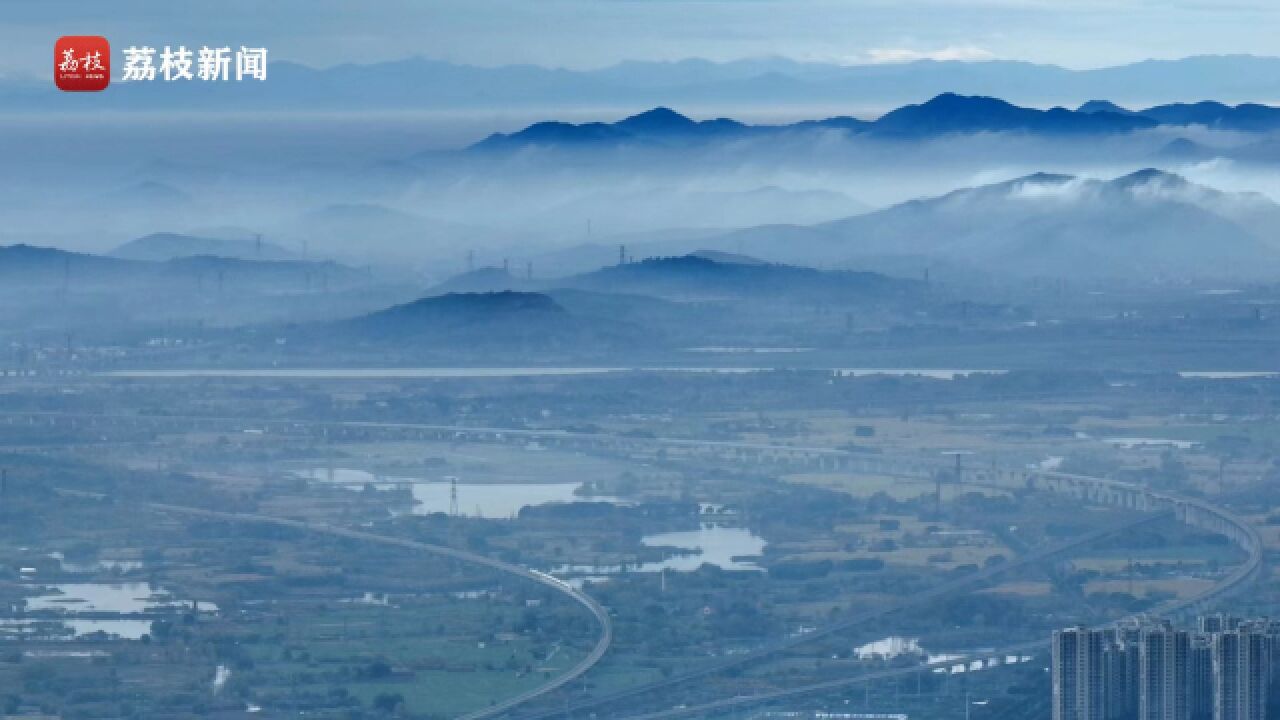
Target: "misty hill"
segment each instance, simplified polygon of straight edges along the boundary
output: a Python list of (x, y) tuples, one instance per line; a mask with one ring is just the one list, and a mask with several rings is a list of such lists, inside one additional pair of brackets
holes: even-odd
[(453, 293), (426, 297), (369, 314), (321, 327), (311, 328), (321, 343), (348, 337), (359, 341), (394, 347), (411, 348), (453, 343), (462, 345), (438, 349), (464, 353), (477, 347), (545, 347), (603, 339), (606, 334), (596, 323), (575, 316), (546, 294), (526, 292)]
[(1180, 126), (1201, 125), (1217, 129), (1247, 132), (1267, 132), (1280, 128), (1280, 109), (1253, 103), (1241, 104), (1233, 107), (1219, 102), (1201, 102), (1192, 104), (1175, 104), (1158, 106), (1139, 111), (1142, 116), (1149, 117), (1163, 124)]
[(153, 261), (162, 261), (198, 255), (253, 260), (293, 260), (297, 257), (291, 252), (276, 244), (251, 240), (215, 238), (172, 233), (154, 233), (128, 242), (111, 251), (109, 255), (117, 258)]
[(749, 125), (726, 119), (697, 122), (662, 106), (611, 124), (595, 122), (576, 125), (562, 122), (540, 122), (512, 134), (496, 133), (471, 147), (476, 151), (510, 150), (531, 146), (572, 147), (611, 145), (626, 143), (672, 145), (733, 139), (742, 137), (832, 129), (883, 136), (917, 138), (959, 133), (1020, 132), (1048, 135), (1078, 135), (1123, 133), (1155, 126), (1157, 121), (1143, 116), (1101, 111), (1080, 112), (1057, 107), (1047, 111), (1016, 106), (996, 98), (943, 93), (922, 104), (901, 107), (870, 123), (850, 118), (836, 118), (783, 125)]
[(929, 137), (954, 133), (1021, 132), (1046, 135), (1123, 133), (1155, 126), (1158, 122), (1146, 118), (1103, 111), (1081, 112), (1056, 107), (1046, 111), (1016, 106), (999, 99), (987, 97), (968, 97), (950, 93), (944, 93), (921, 105), (909, 105), (887, 113), (872, 124), (869, 130), (875, 134), (902, 137)]
[(203, 255), (185, 256), (163, 261), (138, 260), (73, 252), (29, 245), (0, 246), (0, 276), (7, 287), (40, 290), (107, 290), (120, 293), (141, 292), (150, 293), (163, 292), (175, 295), (218, 289), (273, 294), (347, 288), (367, 284), (367, 277), (357, 270), (331, 262), (261, 261)]
[(136, 280), (150, 274), (154, 269), (150, 264), (84, 253), (72, 252), (54, 248), (18, 244), (9, 246), (0, 246), (0, 276), (8, 286), (38, 286), (61, 287), (65, 284), (89, 282), (95, 284)]
[(776, 264), (725, 262), (694, 255), (677, 257), (648, 258), (642, 261), (613, 266), (562, 280), (559, 286), (601, 292), (617, 292), (686, 300), (750, 300), (768, 298), (771, 302), (794, 301), (828, 302), (890, 298), (906, 295), (918, 288), (915, 282), (894, 279), (874, 273), (842, 271), (822, 271), (813, 268)]
[(454, 276), (435, 286), (430, 291), (432, 295), (443, 295), (453, 293), (490, 293), (515, 290), (533, 290), (543, 288), (544, 281), (531, 281), (517, 277), (503, 267), (491, 267), (480, 268)]
[[(1280, 97), (1280, 59), (1240, 54), (1146, 61), (1119, 66), (1077, 71), (1051, 65), (1007, 61), (959, 62), (924, 60), (906, 63), (838, 65), (768, 57), (721, 62), (693, 59), (672, 62), (623, 62), (611, 67), (581, 71), (523, 65), (477, 67), (419, 58), (317, 69), (285, 61), (272, 61), (270, 83), (230, 83), (213, 86), (142, 83), (123, 85), (93, 99), (97, 109), (203, 108), (216, 111), (334, 109), (404, 109), (578, 107), (639, 107), (672, 104), (775, 106), (779, 104), (872, 105), (913, 102), (945, 92), (1006, 97), (1026, 104), (1076, 104), (1095, 98), (1112, 98), (1131, 105), (1192, 101), (1210, 97), (1233, 102)], [(0, 100), (9, 111), (81, 109), (60, 93), (50, 83), (15, 77), (0, 84)]]
[(199, 255), (172, 259), (162, 264), (162, 274), (180, 280), (184, 275), (189, 281), (221, 283), (226, 287), (253, 288), (260, 292), (273, 293), (344, 289), (367, 284), (368, 278), (366, 274), (353, 268), (330, 261), (265, 261)]
[(476, 150), (501, 150), (533, 145), (574, 146), (625, 142), (652, 142), (675, 143), (728, 138), (741, 135), (753, 130), (750, 126), (727, 119), (717, 119), (698, 122), (665, 107), (658, 107), (613, 123), (593, 123), (574, 124), (554, 121), (536, 123), (518, 132), (510, 134), (495, 133), (472, 147)]
[(1040, 173), (993, 185), (958, 190), (943, 196), (912, 201), (864, 215), (811, 227), (768, 227), (730, 233), (715, 243), (722, 248), (739, 247), (756, 256), (793, 261), (861, 263), (868, 258), (914, 258), (966, 265), (989, 273), (1109, 279), (1269, 277), (1280, 268), (1280, 247), (1274, 230), (1280, 208), (1258, 195), (1224, 193), (1188, 182), (1178, 176), (1150, 169), (1107, 181)]
[(734, 253), (712, 250), (700, 250), (689, 254), (690, 256), (724, 264), (761, 265), (768, 264), (764, 261), (750, 256)]
[(1181, 162), (1190, 162), (1208, 159), (1217, 154), (1214, 150), (1187, 138), (1175, 138), (1167, 143), (1154, 154), (1157, 159)]
[(1103, 100), (1091, 100), (1080, 105), (1076, 110), (1078, 113), (1111, 113), (1125, 115), (1132, 115), (1134, 112), (1109, 101)]
[(1083, 113), (1104, 113), (1122, 114), (1147, 118), (1161, 125), (1174, 126), (1203, 126), (1213, 129), (1253, 133), (1265, 133), (1280, 129), (1280, 108), (1254, 103), (1245, 103), (1233, 106), (1219, 102), (1205, 101), (1194, 103), (1178, 103), (1154, 106), (1138, 110), (1129, 110), (1108, 101), (1095, 100), (1081, 105), (1076, 112)]
[(659, 257), (604, 267), (598, 270), (562, 278), (529, 280), (515, 277), (499, 268), (485, 268), (454, 277), (429, 291), (435, 295), (463, 290), (492, 292), (516, 289), (546, 292), (583, 291), (595, 294), (631, 295), (682, 301), (731, 301), (738, 303), (766, 299), (771, 302), (796, 302), (805, 303), (874, 301), (909, 297), (919, 289), (918, 282), (891, 278), (875, 273), (843, 271), (824, 271), (811, 268), (763, 262), (750, 257), (710, 251), (675, 257)]

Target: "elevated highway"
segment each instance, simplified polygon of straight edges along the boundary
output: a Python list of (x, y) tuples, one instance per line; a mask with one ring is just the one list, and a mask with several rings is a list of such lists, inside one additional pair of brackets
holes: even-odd
[[(673, 451), (686, 456), (781, 469), (886, 475), (933, 482), (941, 477), (954, 484), (1051, 492), (1091, 503), (1129, 510), (1143, 514), (1131, 526), (1170, 516), (1192, 527), (1224, 535), (1247, 555), (1244, 563), (1198, 594), (1167, 603), (1154, 611), (1169, 617), (1199, 612), (1247, 588), (1262, 572), (1262, 542), (1257, 532), (1242, 519), (1209, 501), (1109, 479), (1040, 470), (970, 466), (957, 471), (939, 457), (895, 457), (818, 447), (545, 430), (362, 421), (316, 421), (187, 416), (25, 412), (0, 414), (0, 425), (20, 424), (78, 430), (138, 428), (162, 432), (198, 431), (239, 432), (246, 430), (305, 435), (336, 441), (378, 440), (519, 443), (537, 442), (545, 446), (626, 455)], [(834, 634), (885, 615), (947, 596), (1014, 568), (1093, 542), (1102, 537), (1091, 534), (1032, 552), (1017, 560), (957, 579), (900, 604), (846, 618), (807, 635), (781, 641), (667, 679), (572, 705), (563, 709), (522, 716), (522, 720), (549, 718), (584, 712), (665, 689), (763, 659), (808, 641)], [(758, 704), (786, 697), (816, 693), (891, 675), (876, 673), (754, 696), (718, 701), (715, 707), (701, 706), (643, 717), (672, 717), (693, 715), (716, 709)], [(586, 673), (588, 666), (554, 686), (487, 710), (469, 720), (501, 715)], [(600, 659), (612, 638), (607, 612), (581, 591), (574, 600), (587, 606), (602, 625), (602, 640), (608, 639), (591, 665)], [(527, 579), (553, 586), (561, 581), (539, 572), (511, 566)], [(1043, 647), (1043, 642), (1000, 648), (993, 655)], [(259, 516), (265, 522), (293, 522)], [(326, 525), (333, 531), (357, 532)], [(1106, 535), (1124, 528), (1106, 529)]]
[[(233, 523), (267, 525), (290, 528), (310, 533), (323, 534), (363, 542), (392, 546), (449, 558), (465, 563), (481, 566), (550, 588), (588, 611), (598, 627), (598, 636), (590, 652), (566, 672), (537, 687), (463, 716), (458, 720), (482, 720), (496, 716), (553, 691), (581, 677), (604, 657), (613, 641), (613, 626), (608, 611), (589, 595), (550, 575), (482, 555), (450, 547), (360, 531), (324, 523), (310, 522), (245, 512), (225, 512), (163, 503), (149, 502), (139, 504), (149, 510), (174, 515), (203, 518)], [(110, 500), (104, 494), (58, 489), (62, 495), (95, 500)]]
[[(1188, 526), (1226, 536), (1246, 554), (1245, 561), (1208, 588), (1189, 597), (1181, 597), (1162, 604), (1149, 613), (1167, 617), (1179, 617), (1199, 613), (1249, 587), (1260, 576), (1263, 566), (1262, 540), (1255, 529), (1238, 516), (1207, 501), (1103, 478), (1044, 471), (983, 469), (961, 473), (961, 484), (1048, 491), (1095, 503), (1153, 514), (1122, 526), (1097, 530), (1053, 547), (1036, 550), (1014, 562), (972, 575), (961, 580), (986, 580), (1003, 571), (1079, 547), (1126, 528), (1172, 516)], [(985, 667), (1000, 665), (1005, 657), (1043, 651), (1049, 645), (1046, 640), (1009, 645), (986, 652), (966, 655), (931, 664), (872, 672), (747, 696), (736, 696), (702, 704), (645, 714), (616, 716), (633, 720), (651, 720), (700, 716), (794, 698), (825, 693), (855, 685), (906, 676), (925, 670), (945, 669), (960, 664), (980, 663)], [(852, 617), (786, 643), (782, 642), (672, 678), (576, 704), (566, 709), (519, 716), (521, 720), (543, 720), (586, 712), (674, 687), (679, 684), (760, 660), (809, 640), (839, 632), (888, 613), (901, 611), (920, 604), (909, 600), (862, 617)], [(935, 472), (947, 472), (945, 465), (924, 462), (917, 467), (922, 477), (933, 477)], [(942, 586), (929, 593), (928, 601), (937, 600), (963, 588)], [(1115, 624), (1136, 620), (1136, 615), (1116, 620)]]

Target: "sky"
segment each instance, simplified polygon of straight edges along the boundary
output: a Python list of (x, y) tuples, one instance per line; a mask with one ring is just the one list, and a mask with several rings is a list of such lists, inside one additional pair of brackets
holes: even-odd
[(194, 0), (180, 2), (151, 0), (50, 0), (39, 2), (7, 1), (0, 11), (0, 74), (41, 77), (50, 73), (51, 46), (58, 35), (103, 34), (116, 46), (135, 44), (267, 46), (273, 59), (289, 59), (319, 68), (348, 62), (367, 63), (418, 56), (484, 66), (524, 63), (555, 67), (595, 68), (625, 60), (734, 59), (775, 55), (801, 60), (843, 63), (894, 62), (924, 58), (975, 60), (1011, 59), (1087, 68), (1200, 54), (1280, 54), (1274, 31), (1280, 24), (1280, 3), (1273, 0), (382, 0), (362, 4), (348, 0)]

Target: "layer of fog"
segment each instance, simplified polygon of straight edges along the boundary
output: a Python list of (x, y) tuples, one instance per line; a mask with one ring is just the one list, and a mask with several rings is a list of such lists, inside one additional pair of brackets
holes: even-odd
[[(492, 131), (517, 129), (533, 117), (434, 115), (225, 117), (145, 116), (6, 120), (3, 127), (0, 244), (26, 243), (102, 253), (149, 232), (175, 232), (224, 237), (251, 237), (257, 233), (304, 256), (333, 258), (354, 265), (409, 267), (428, 279), (440, 279), (466, 267), (469, 252), (475, 265), (509, 263), (523, 271), (526, 262), (584, 244), (612, 245), (761, 225), (822, 223), (917, 198), (1046, 171), (1107, 179), (1152, 165), (1220, 189), (1280, 197), (1279, 166), (1248, 161), (1247, 152), (1260, 138), (1196, 129), (1160, 129), (1131, 135), (1073, 140), (992, 134), (908, 142), (877, 141), (826, 131), (742, 139), (695, 147), (606, 147), (574, 150), (531, 148), (503, 155), (466, 153), (455, 150)], [(1175, 137), (1187, 137), (1221, 158), (1180, 160), (1160, 152)], [(533, 272), (552, 275), (559, 269), (542, 263)]]

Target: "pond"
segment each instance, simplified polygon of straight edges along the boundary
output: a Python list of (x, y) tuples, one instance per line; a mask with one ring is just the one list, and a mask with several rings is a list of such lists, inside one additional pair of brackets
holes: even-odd
[[(615, 498), (599, 496), (584, 496), (577, 494), (585, 483), (579, 482), (528, 483), (469, 483), (459, 482), (456, 486), (459, 513), (467, 516), (494, 519), (510, 518), (518, 514), (521, 508), (556, 503), (589, 502), (617, 502)], [(370, 485), (379, 490), (390, 490), (402, 485), (408, 487), (414, 500), (412, 514), (450, 513), (452, 487), (448, 481), (378, 475), (362, 470), (347, 468), (315, 468), (302, 473), (306, 478), (357, 489)]]
[(560, 565), (551, 569), (552, 574), (573, 576), (587, 583), (604, 581), (608, 575), (624, 572), (641, 572), (652, 573), (667, 570), (675, 572), (694, 572), (705, 563), (730, 571), (764, 571), (751, 559), (760, 556), (767, 544), (764, 539), (745, 528), (703, 522), (698, 530), (661, 533), (644, 536), (640, 541), (646, 546), (658, 548), (672, 548), (682, 551), (658, 561), (625, 565)]
[[(126, 617), (112, 618), (111, 614), (128, 615), (152, 614), (162, 610), (191, 606), (190, 602), (180, 601), (167, 592), (144, 582), (128, 583), (62, 583), (47, 585), (23, 585), (36, 593), (26, 597), (25, 612), (29, 617), (0, 619), (0, 627), (11, 633), (19, 633), (51, 623), (67, 628), (75, 637), (99, 631), (129, 639), (137, 639), (149, 632), (153, 618)], [(201, 612), (217, 612), (215, 603), (202, 601), (197, 606)]]
[(660, 562), (643, 563), (638, 570), (644, 572), (656, 572), (664, 569), (680, 572), (695, 571), (704, 564), (710, 564), (725, 570), (740, 571), (763, 571), (756, 563), (748, 559), (761, 555), (766, 545), (764, 539), (745, 528), (728, 526), (712, 523), (703, 523), (698, 530), (662, 533), (643, 537), (641, 542), (648, 547), (672, 547), (694, 552), (690, 554), (674, 555)]

